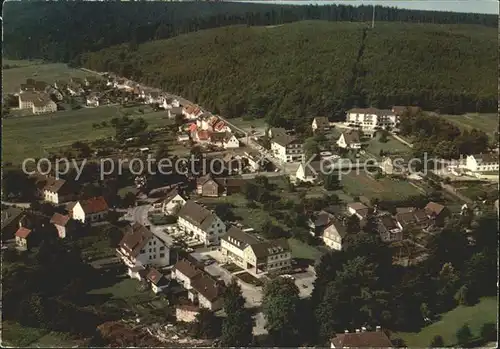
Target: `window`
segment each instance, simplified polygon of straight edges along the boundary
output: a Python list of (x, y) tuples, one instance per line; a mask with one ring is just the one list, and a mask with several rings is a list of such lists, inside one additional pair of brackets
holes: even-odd
[(162, 258), (166, 255), (164, 253), (160, 253), (160, 258)]
[(156, 245), (157, 241), (155, 240), (153, 244)]
[(141, 253), (145, 253), (145, 249), (141, 249), (140, 252)]
[(152, 252), (152, 250), (153, 249), (149, 248), (149, 252)]
[(159, 249), (160, 251), (165, 250), (165, 246), (161, 246)]

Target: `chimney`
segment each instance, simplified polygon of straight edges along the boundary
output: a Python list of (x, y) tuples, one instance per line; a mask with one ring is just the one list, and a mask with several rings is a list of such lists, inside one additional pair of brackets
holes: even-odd
[(356, 329), (355, 331), (356, 333), (360, 333), (360, 329)]
[(366, 330), (366, 327), (361, 327), (361, 331), (364, 332), (366, 332), (367, 328)]
[(381, 326), (376, 326), (376, 332), (380, 332), (381, 330)]

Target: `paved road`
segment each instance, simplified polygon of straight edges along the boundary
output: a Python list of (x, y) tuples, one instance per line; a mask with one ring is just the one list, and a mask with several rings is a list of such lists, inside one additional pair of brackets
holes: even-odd
[(1, 201), (2, 205), (11, 206), (16, 206), (22, 208), (30, 208), (30, 203), (19, 202), (15, 202)]

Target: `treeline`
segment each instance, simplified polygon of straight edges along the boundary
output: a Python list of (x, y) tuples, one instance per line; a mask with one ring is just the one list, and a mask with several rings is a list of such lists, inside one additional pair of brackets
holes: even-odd
[[(6, 57), (19, 59), (38, 58), (55, 61), (69, 62), (83, 52), (94, 51), (113, 45), (135, 41), (140, 43), (156, 39), (162, 39), (199, 30), (239, 24), (254, 26), (275, 25), (310, 19), (315, 20), (365, 22), (372, 20), (372, 6), (355, 7), (344, 5), (312, 6), (301, 6), (265, 4), (236, 3), (188, 2), (75, 2), (71, 1), (43, 2), (28, 1), (30, 2), (9, 2), (4, 7), (4, 49), (3, 53)], [(408, 10), (377, 6), (375, 21), (446, 24), (473, 24), (497, 28), (498, 18), (494, 15), (413, 10)]]
[(207, 30), (166, 40), (155, 41), (140, 45), (123, 44), (94, 53), (82, 55), (80, 63), (89, 68), (101, 71), (110, 71), (183, 96), (200, 104), (212, 111), (227, 117), (266, 117), (272, 126), (293, 126), (299, 129), (309, 127), (310, 117), (321, 115), (341, 119), (345, 117), (345, 110), (354, 107), (369, 107), (390, 108), (394, 105), (417, 105), (427, 110), (451, 113), (496, 111), (497, 98), (496, 30), (474, 26), (441, 26), (409, 24), (382, 23), (373, 30), (367, 30), (364, 24), (345, 22), (305, 21), (276, 27), (262, 28), (239, 26)]

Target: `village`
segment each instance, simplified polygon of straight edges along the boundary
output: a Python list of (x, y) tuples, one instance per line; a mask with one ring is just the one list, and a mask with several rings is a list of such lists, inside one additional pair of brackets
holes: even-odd
[[(394, 106), (390, 111), (373, 108), (347, 110), (344, 122), (331, 122), (325, 117), (312, 118), (309, 138), (298, 137), (293, 130), (275, 127), (238, 126), (237, 122), (215, 115), (184, 99), (108, 73), (99, 73), (89, 78), (47, 83), (29, 79), (19, 88), (17, 109), (32, 114), (56, 113), (70, 104), (70, 108), (101, 108), (107, 105), (141, 104), (163, 113), (167, 125), (149, 132), (148, 138), (130, 132), (122, 138), (119, 156), (134, 154), (143, 157), (161, 152), (161, 134), (167, 134), (180, 148), (179, 155), (205, 155), (211, 159), (220, 159), (220, 173), (204, 173), (199, 176), (179, 175), (176, 182), (163, 185), (146, 185), (147, 175), (136, 175), (126, 203), (111, 203), (103, 196), (82, 195), (82, 187), (96, 184), (92, 178), (76, 183), (70, 179), (57, 178), (51, 173), (35, 173), (27, 177), (34, 182), (36, 204), (18, 203), (11, 197), (2, 215), (2, 238), (5, 247), (27, 253), (38, 246), (48, 228), (54, 229), (60, 239), (99, 235), (99, 230), (119, 227), (121, 237), (115, 247), (96, 252), (97, 258), (88, 257), (93, 268), (129, 275), (126, 286), (140, 293), (151, 292), (150, 304), (173, 308), (177, 322), (194, 322), (201, 307), (222, 313), (224, 288), (234, 279), (240, 284), (247, 307), (255, 310), (254, 335), (266, 334), (265, 320), (260, 310), (263, 284), (277, 277), (292, 279), (304, 298), (311, 295), (316, 277), (315, 262), (324, 251), (345, 250), (347, 237), (370, 226), (393, 251), (393, 262), (407, 267), (422, 262), (428, 257), (428, 240), (440, 232), (452, 216), (476, 216), (481, 209), (476, 202), (453, 188), (451, 180), (497, 186), (498, 180), (498, 153), (468, 155), (460, 162), (441, 166), (434, 172), (413, 171), (408, 165), (408, 156), (396, 150), (411, 149), (412, 145), (398, 134), (399, 119), (403, 114), (415, 115), (421, 110), (411, 106)], [(158, 324), (149, 319), (144, 307), (139, 305), (132, 310), (135, 320), (162, 340), (172, 331), (178, 336), (185, 332), (158, 328)], [(344, 178), (321, 174), (323, 161), (337, 171), (348, 169)], [(104, 156), (101, 148), (90, 142), (79, 147), (91, 147), (96, 152), (85, 152), (90, 159), (97, 160)], [(352, 174), (357, 167), (352, 163), (376, 158), (368, 173), (364, 166), (361, 173)], [(295, 217), (288, 214), (295, 209), (305, 210), (305, 214)], [(54, 159), (65, 150), (52, 149), (50, 155)], [(482, 197), (482, 202), (498, 208), (498, 199), (493, 203)], [(397, 166), (395, 160), (406, 157), (404, 166)], [(387, 191), (395, 191), (392, 198), (380, 196)], [(194, 346), (196, 339), (185, 339)], [(89, 245), (85, 248), (91, 251), (97, 247)]]

